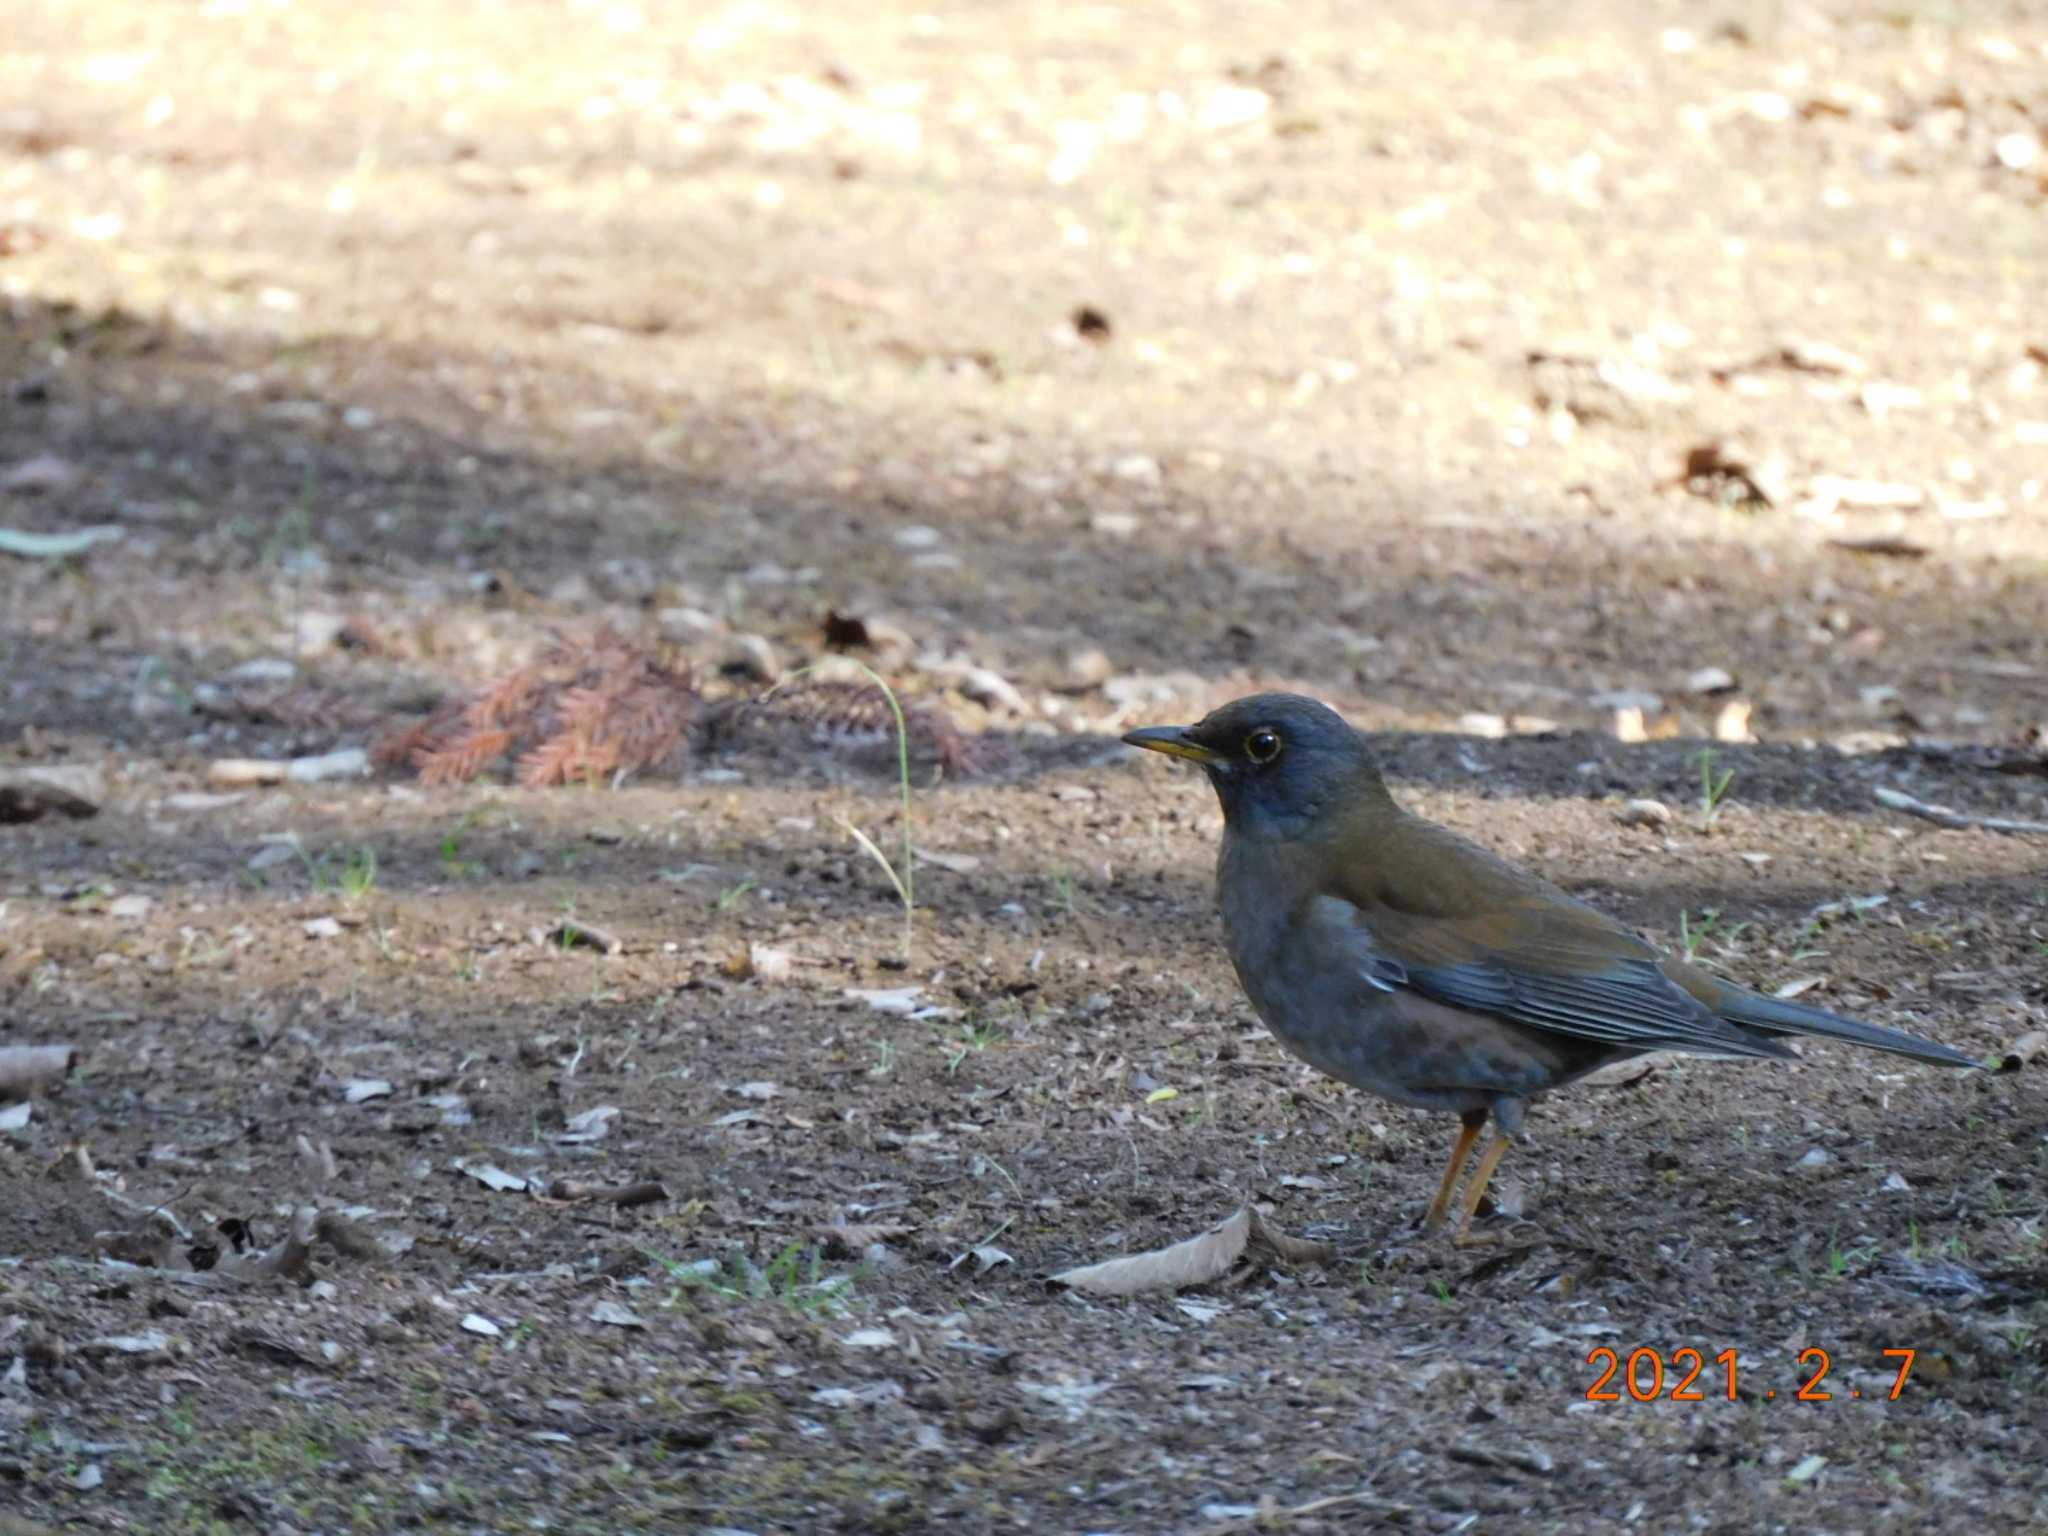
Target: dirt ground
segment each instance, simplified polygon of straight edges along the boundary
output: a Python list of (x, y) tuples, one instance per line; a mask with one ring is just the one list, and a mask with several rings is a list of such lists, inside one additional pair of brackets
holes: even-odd
[[(2048, 820), (2048, 13), (2027, 5), (859, 6), (0, 0), (0, 528), (122, 532), (65, 560), (0, 555), (0, 772), (71, 767), (100, 814), (0, 827), (0, 1044), (74, 1042), (81, 1062), (0, 1136), (0, 1532), (685, 1531), (2039, 1531), (2048, 1528), (2048, 1068), (2014, 1047), (2048, 1021), (2048, 840), (1901, 816), (1880, 786), (1977, 817)], [(1820, 1045), (1789, 1067), (1668, 1060), (1541, 1104), (1473, 1249), (1417, 1235), (1453, 1127), (1355, 1094), (1290, 1061), (1250, 1015), (1222, 955), (1208, 888), (1219, 817), (1202, 782), (1115, 739), (1266, 685), (1314, 691), (1375, 732), (1404, 799), (1742, 980), (1925, 1033), (2013, 1069), (1959, 1074)], [(979, 773), (913, 773), (914, 918), (841, 822), (901, 850), (892, 755), (798, 735), (702, 743), (677, 769), (581, 790), (380, 776), (223, 790), (212, 764), (364, 747), (389, 720), (502, 677), (558, 633), (659, 637), (712, 675), (756, 636), (788, 667), (820, 656), (828, 611), (871, 626), (865, 659), (969, 732)], [(1134, 1301), (1080, 1299), (1051, 1274), (1195, 1235), (1250, 1201), (1340, 1256)], [(1600, 1347), (1667, 1367), (1656, 1401), (1591, 1401)], [(244, 1272), (316, 1210), (316, 1241), (291, 1279)], [(646, 1204), (565, 1197), (559, 1182), (662, 1185)], [(548, 938), (566, 920), (615, 935), (616, 953)], [(1671, 1400), (1689, 1346), (1704, 1401)]]

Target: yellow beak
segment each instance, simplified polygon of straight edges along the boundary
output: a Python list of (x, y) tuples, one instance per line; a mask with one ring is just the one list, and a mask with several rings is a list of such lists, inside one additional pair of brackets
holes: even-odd
[(1187, 727), (1167, 726), (1138, 729), (1126, 734), (1120, 739), (1129, 745), (1191, 760), (1206, 766), (1224, 761), (1222, 755), (1190, 738)]

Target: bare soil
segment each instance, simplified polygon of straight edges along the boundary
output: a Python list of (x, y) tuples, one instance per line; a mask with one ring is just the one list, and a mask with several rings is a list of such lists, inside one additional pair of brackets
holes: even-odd
[[(1977, 816), (2047, 820), (2048, 622), (2048, 21), (2036, 7), (1544, 5), (855, 8), (0, 1), (0, 527), (124, 533), (65, 561), (0, 556), (0, 769), (86, 768), (101, 814), (0, 828), (0, 1044), (74, 1041), (82, 1064), (0, 1140), (0, 1531), (1841, 1531), (2048, 1529), (2047, 1063), (1961, 1075), (1819, 1045), (1785, 1068), (1668, 1060), (1543, 1104), (1472, 1249), (1416, 1234), (1453, 1128), (1320, 1079), (1258, 1029), (1220, 953), (1208, 889), (1218, 819), (1205, 785), (1115, 740), (1260, 686), (1317, 692), (1376, 733), (1403, 798), (1736, 976), (2002, 1058), (2048, 1018), (2048, 840), (1907, 820), (1872, 796), (1883, 785)], [(355, 779), (211, 794), (215, 760), (325, 753), (529, 659), (551, 632), (659, 635), (712, 672), (742, 633), (806, 662), (834, 609), (902, 632), (871, 660), (986, 744), (981, 774), (913, 775), (914, 919), (841, 822), (901, 849), (893, 755), (796, 737), (707, 747), (670, 772), (585, 791)], [(1341, 1258), (1131, 1302), (1081, 1300), (1048, 1276), (1199, 1233), (1250, 1199)], [(328, 1220), (297, 1279), (233, 1277), (310, 1205)], [(1635, 1364), (1644, 1397), (1592, 1401), (1602, 1347)], [(664, 1187), (642, 1205), (550, 1196), (555, 1180)], [(617, 936), (616, 954), (546, 938), (566, 917)], [(1624, 824), (1636, 798), (1664, 801), (1667, 826)]]

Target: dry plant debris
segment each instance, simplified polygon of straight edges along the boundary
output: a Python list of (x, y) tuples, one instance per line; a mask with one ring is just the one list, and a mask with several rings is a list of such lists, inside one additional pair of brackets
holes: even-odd
[(1247, 1204), (1221, 1223), (1198, 1236), (1166, 1247), (1064, 1271), (1052, 1277), (1053, 1284), (1103, 1297), (1131, 1296), (1156, 1291), (1173, 1291), (1222, 1280), (1240, 1269), (1269, 1259), (1291, 1264), (1325, 1262), (1332, 1254), (1328, 1244), (1294, 1237), (1277, 1229), (1253, 1205)]
[[(895, 736), (894, 716), (883, 690), (870, 682), (805, 675), (758, 693), (726, 694), (671, 648), (600, 629), (585, 638), (557, 637), (537, 662), (510, 670), (473, 696), (450, 700), (426, 716), (392, 723), (375, 741), (369, 760), (383, 770), (410, 768), (427, 784), (468, 783), (511, 759), (518, 782), (530, 787), (616, 781), (644, 771), (679, 769), (694, 751), (792, 730), (828, 750), (853, 751), (889, 744)], [(990, 751), (935, 700), (903, 699), (905, 729), (912, 747), (931, 755), (948, 775), (969, 776), (987, 767)], [(272, 770), (272, 782), (285, 774), (281, 764)]]

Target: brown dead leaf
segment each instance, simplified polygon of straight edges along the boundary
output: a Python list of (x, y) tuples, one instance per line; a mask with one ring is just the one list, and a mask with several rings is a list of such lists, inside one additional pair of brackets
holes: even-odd
[(1052, 1277), (1052, 1283), (1094, 1295), (1112, 1297), (1186, 1288), (1222, 1279), (1241, 1263), (1270, 1258), (1286, 1263), (1324, 1262), (1333, 1250), (1326, 1244), (1290, 1236), (1268, 1224), (1255, 1207), (1247, 1204), (1225, 1221), (1197, 1237), (1163, 1248), (1061, 1272)]

